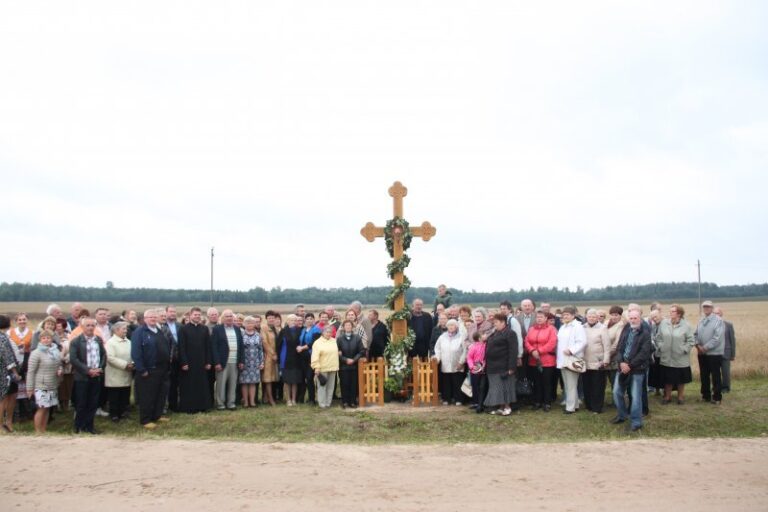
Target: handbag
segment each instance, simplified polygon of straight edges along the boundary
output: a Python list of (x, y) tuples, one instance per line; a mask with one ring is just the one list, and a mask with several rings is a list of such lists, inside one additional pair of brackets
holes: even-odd
[(323, 373), (319, 373), (317, 376), (318, 383), (322, 386), (325, 386), (327, 383), (327, 377)]
[(582, 373), (586, 372), (586, 364), (584, 359), (572, 355), (570, 356), (565, 356), (564, 367), (574, 372), (578, 373)]
[(473, 396), (471, 383), (469, 375), (467, 375), (467, 376), (463, 382), (461, 387), (461, 391), (466, 395), (471, 398)]
[(533, 393), (531, 382), (527, 377), (525, 377), (516, 381), (516, 396), (529, 396)]

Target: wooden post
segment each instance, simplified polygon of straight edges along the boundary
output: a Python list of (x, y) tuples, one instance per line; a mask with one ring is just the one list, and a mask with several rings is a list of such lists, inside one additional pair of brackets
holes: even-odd
[(419, 364), (420, 360), (418, 356), (417, 356), (412, 359), (412, 364), (413, 392), (413, 396), (412, 405), (415, 407), (420, 404), (420, 400), (419, 369), (420, 371)]
[(430, 358), (431, 378), (431, 387), (432, 389), (431, 404), (436, 407), (439, 403), (438, 390), (438, 364), (436, 360)]
[(385, 361), (383, 357), (378, 357), (377, 361), (378, 383), (379, 385), (377, 401), (379, 405), (383, 406), (384, 404), (385, 380), (386, 382), (385, 367)]
[(367, 359), (362, 357), (358, 362), (358, 383), (359, 405), (361, 407), (365, 407), (366, 403), (366, 383), (365, 374)]

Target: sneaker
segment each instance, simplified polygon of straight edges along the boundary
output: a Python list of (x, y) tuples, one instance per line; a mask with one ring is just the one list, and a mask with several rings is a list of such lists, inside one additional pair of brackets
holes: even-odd
[(502, 410), (501, 415), (504, 416), (508, 416), (510, 415), (512, 411), (511, 408), (506, 408)]
[(96, 415), (100, 417), (108, 417), (109, 415), (109, 413), (105, 411), (101, 408), (98, 408), (96, 412)]
[(503, 410), (501, 409), (497, 409), (490, 412), (491, 415), (501, 415), (503, 414)]
[(455, 403), (455, 406), (462, 406), (462, 403), (458, 401)]
[(444, 406), (448, 406), (449, 404), (449, 402), (445, 401), (443, 401), (442, 404)]

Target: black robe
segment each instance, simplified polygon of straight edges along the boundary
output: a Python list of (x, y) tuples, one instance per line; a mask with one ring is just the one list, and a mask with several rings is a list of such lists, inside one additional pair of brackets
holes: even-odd
[(196, 325), (189, 323), (181, 327), (179, 334), (179, 363), (181, 367), (188, 365), (188, 370), (179, 370), (179, 410), (183, 412), (199, 412), (208, 410), (212, 407), (209, 386), (209, 372), (205, 369), (206, 365), (211, 364), (211, 345), (209, 329), (203, 324)]

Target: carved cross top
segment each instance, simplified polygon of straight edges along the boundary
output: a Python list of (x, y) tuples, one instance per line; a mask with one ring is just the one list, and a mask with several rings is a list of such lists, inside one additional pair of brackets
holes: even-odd
[[(397, 181), (388, 190), (389, 194), (393, 199), (393, 216), (396, 217), (404, 218), (403, 209), (403, 199), (407, 194), (407, 189), (401, 182)], [(425, 241), (429, 241), (436, 233), (436, 229), (429, 222), (424, 221), (420, 227), (412, 227), (411, 232), (414, 237), (420, 237)], [(375, 226), (372, 222), (368, 222), (361, 230), (361, 234), (367, 241), (372, 242), (378, 237), (384, 237), (384, 228)], [(397, 245), (399, 237), (396, 237), (395, 244)]]
[[(407, 189), (398, 181), (393, 184), (389, 189), (389, 194), (393, 199), (393, 211), (394, 217), (404, 218), (403, 211), (403, 199), (407, 194)], [(420, 227), (414, 227), (410, 228), (413, 237), (419, 237), (428, 242), (436, 233), (436, 228), (432, 226), (429, 222), (423, 222)], [(385, 237), (384, 228), (375, 226), (372, 222), (368, 222), (361, 230), (362, 236), (366, 238), (369, 242), (373, 242), (376, 238)], [(400, 232), (399, 228), (395, 228), (393, 233), (394, 243), (393, 257), (395, 261), (399, 260), (403, 255), (402, 233)], [(407, 324), (405, 320), (397, 320), (393, 322), (393, 335), (398, 338), (402, 338), (406, 336), (407, 332)], [(403, 293), (395, 300), (395, 310), (399, 310), (403, 308), (405, 303), (405, 297)], [(398, 272), (392, 277), (396, 286), (403, 284), (403, 272)]]

